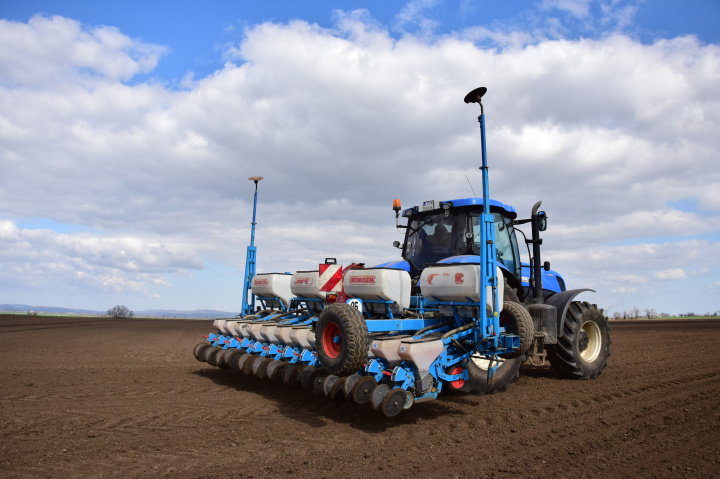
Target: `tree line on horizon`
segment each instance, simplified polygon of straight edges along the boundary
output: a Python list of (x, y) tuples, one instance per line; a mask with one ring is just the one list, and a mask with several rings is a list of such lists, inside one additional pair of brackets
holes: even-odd
[(613, 319), (617, 320), (640, 319), (650, 319), (676, 317), (720, 317), (720, 310), (713, 312), (707, 312), (703, 314), (697, 314), (694, 312), (681, 313), (677, 315), (672, 315), (664, 312), (658, 313), (654, 308), (648, 308), (641, 311), (639, 307), (634, 307), (628, 311), (617, 311), (613, 313)]

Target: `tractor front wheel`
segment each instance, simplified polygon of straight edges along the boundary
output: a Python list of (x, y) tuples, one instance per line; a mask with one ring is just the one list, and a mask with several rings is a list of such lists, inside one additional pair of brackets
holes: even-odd
[(610, 345), (612, 341), (610, 335), (610, 327), (607, 320), (602, 311), (595, 306), (585, 302), (574, 301), (570, 304), (566, 313), (562, 337), (558, 338), (558, 343), (548, 350), (549, 357), (552, 369), (564, 376), (577, 379), (593, 379), (600, 375), (607, 365), (608, 358), (611, 354)]
[(534, 337), (534, 323), (527, 309), (522, 305), (518, 303), (510, 301), (505, 301), (499, 318), (500, 326), (504, 328), (506, 333), (518, 335), (520, 339), (520, 346), (518, 350), (500, 355), (504, 358), (515, 358), (523, 355), (531, 348)]
[[(524, 354), (518, 357), (512, 358), (506, 358), (498, 357), (490, 358), (476, 354), (470, 357), (466, 366), (468, 371), (469, 378), (461, 384), (455, 389), (460, 391), (467, 392), (480, 396), (486, 394), (492, 395), (498, 392), (504, 392), (519, 376), (519, 371), (520, 367), (526, 358)], [(494, 372), (492, 378), (488, 378), (488, 372), (491, 366), (497, 366)], [(450, 388), (453, 389), (452, 383)]]
[(319, 316), (315, 334), (319, 360), (329, 374), (340, 376), (356, 373), (364, 364), (367, 359), (369, 344), (369, 337), (366, 323), (361, 313), (356, 309), (344, 303), (336, 303), (326, 307)]

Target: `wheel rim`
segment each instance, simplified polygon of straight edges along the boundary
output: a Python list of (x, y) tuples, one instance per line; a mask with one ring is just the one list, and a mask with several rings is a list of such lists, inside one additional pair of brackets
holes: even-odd
[(383, 414), (387, 417), (394, 417), (402, 411), (407, 403), (408, 397), (405, 391), (400, 388), (396, 388), (387, 392), (382, 400), (381, 409)]
[(364, 376), (358, 380), (351, 391), (351, 399), (357, 404), (364, 404), (370, 401), (372, 392), (377, 385), (376, 380), (371, 376)]
[(372, 407), (376, 410), (380, 408), (385, 397), (390, 390), (389, 386), (386, 384), (381, 384), (373, 389), (371, 395), (371, 399), (370, 399)]
[(471, 358), (472, 362), (480, 369), (486, 371), (490, 369), (491, 363), (495, 364), (496, 363), (501, 363), (503, 360), (498, 361), (498, 359), (494, 358), (491, 360), (487, 358), (487, 356), (480, 355), (475, 353)]
[[(465, 383), (465, 379), (458, 379), (451, 382), (451, 386), (455, 389), (459, 389), (463, 387)], [(454, 375), (462, 373), (463, 369), (463, 368), (459, 367), (455, 367), (449, 374)]]
[(404, 408), (402, 408), (406, 410), (411, 408), (414, 403), (415, 398), (414, 394), (408, 391), (406, 391), (406, 402)]
[(593, 362), (599, 356), (602, 342), (600, 330), (596, 323), (592, 321), (587, 321), (581, 327), (578, 346), (582, 359), (587, 362)]
[(329, 323), (323, 331), (323, 346), (325, 354), (332, 359), (339, 357), (342, 350), (342, 335), (339, 327), (334, 323)]

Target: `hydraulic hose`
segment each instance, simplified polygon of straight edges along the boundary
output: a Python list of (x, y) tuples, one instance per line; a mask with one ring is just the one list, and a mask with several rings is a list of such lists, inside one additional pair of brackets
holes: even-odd
[(475, 322), (471, 322), (458, 328), (449, 331), (442, 336), (442, 339), (446, 339), (451, 336), (458, 333), (468, 330), (475, 326)]
[(454, 323), (454, 321), (447, 321), (434, 325), (427, 326), (416, 332), (412, 335), (415, 336), (420, 335), (424, 333), (433, 329), (438, 329), (445, 326), (450, 325)]

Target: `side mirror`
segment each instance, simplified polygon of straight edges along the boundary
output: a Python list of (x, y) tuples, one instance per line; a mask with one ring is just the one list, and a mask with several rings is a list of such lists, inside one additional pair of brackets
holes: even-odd
[(546, 271), (550, 271), (550, 262), (546, 261), (545, 261), (543, 265), (543, 269)]
[(401, 249), (401, 243), (397, 240), (393, 242), (393, 246), (396, 248)]
[(547, 216), (545, 212), (541, 211), (537, 213), (538, 219), (538, 227), (539, 231), (545, 231), (547, 227)]

